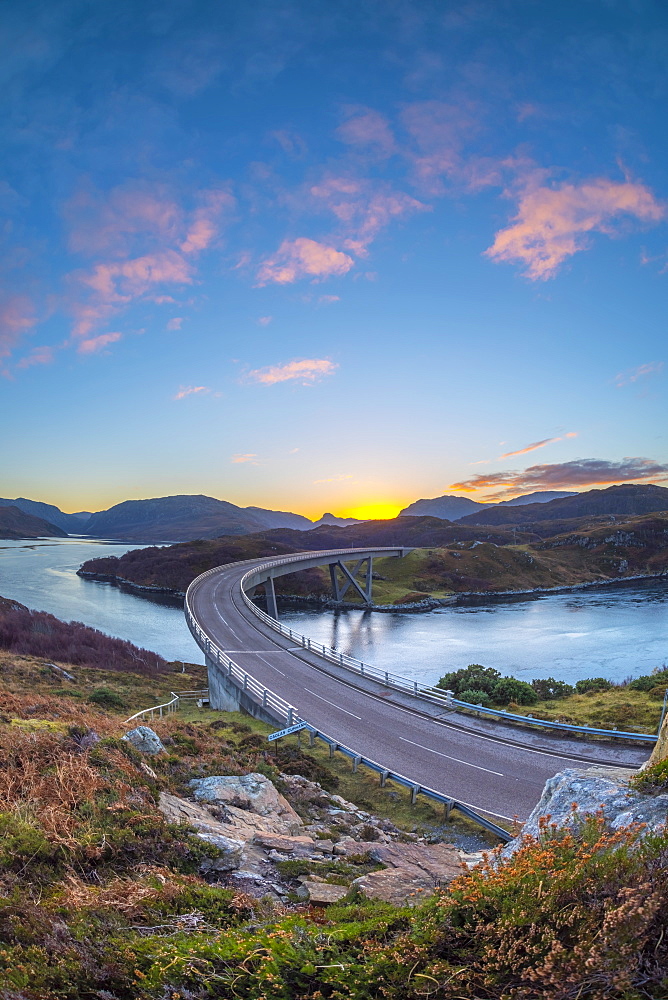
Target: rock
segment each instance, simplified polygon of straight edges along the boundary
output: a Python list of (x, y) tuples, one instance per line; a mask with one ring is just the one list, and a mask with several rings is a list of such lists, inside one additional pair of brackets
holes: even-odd
[(315, 905), (328, 905), (338, 902), (348, 894), (348, 887), (340, 885), (308, 881), (302, 884), (307, 891), (309, 901)]
[(369, 873), (354, 880), (352, 885), (356, 887), (368, 898), (377, 899), (397, 905), (413, 904), (431, 894), (437, 886), (424, 872), (417, 868), (409, 868), (390, 869)]
[(314, 842), (315, 850), (320, 853), (325, 854), (333, 854), (334, 850), (334, 844), (331, 840), (325, 839), (319, 839)]
[(228, 836), (227, 827), (216, 821), (206, 809), (194, 803), (162, 791), (159, 801), (159, 808), (167, 821), (174, 823), (186, 823), (196, 828), (198, 836), (217, 847), (221, 853), (218, 858), (205, 859), (201, 867), (201, 871), (227, 871), (239, 868), (242, 860), (243, 842)]
[(289, 836), (298, 832), (302, 825), (301, 819), (267, 777), (257, 772), (241, 776), (214, 776), (202, 779), (195, 779), (189, 782), (196, 800), (211, 803), (224, 808), (225, 824), (243, 840), (252, 840), (256, 833), (275, 833)]
[(253, 838), (253, 843), (267, 850), (271, 850), (280, 852), (284, 854), (291, 854), (301, 856), (310, 856), (316, 849), (316, 845), (311, 837), (303, 836), (296, 836), (292, 837), (283, 835), (266, 833), (259, 832), (255, 834)]
[(150, 755), (155, 755), (165, 751), (164, 745), (155, 731), (149, 727), (145, 726), (139, 726), (125, 734), (121, 739), (129, 741), (135, 749), (142, 753)]
[(524, 825), (521, 834), (507, 845), (500, 854), (502, 858), (508, 857), (518, 849), (526, 836), (539, 837), (539, 819), (548, 815), (551, 823), (561, 827), (572, 827), (578, 824), (588, 815), (592, 815), (601, 810), (610, 828), (614, 830), (632, 823), (645, 823), (647, 832), (657, 831), (668, 822), (668, 795), (643, 795), (629, 788), (629, 771), (619, 768), (592, 767), (585, 769), (568, 768), (557, 774), (546, 782), (541, 798)]
[(399, 905), (430, 895), (438, 888), (447, 884), (462, 873), (464, 869), (459, 852), (453, 845), (447, 844), (384, 843), (368, 842), (362, 845), (372, 860), (385, 864), (389, 869), (369, 873), (355, 880), (353, 884), (369, 898), (376, 898)]

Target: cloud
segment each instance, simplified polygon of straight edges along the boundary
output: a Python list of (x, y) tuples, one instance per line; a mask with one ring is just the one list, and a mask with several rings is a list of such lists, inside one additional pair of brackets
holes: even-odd
[(341, 482), (353, 479), (353, 476), (348, 474), (340, 474), (335, 476), (327, 478), (318, 479), (313, 482), (313, 484), (325, 484)]
[(118, 332), (111, 332), (82, 340), (78, 346), (78, 352), (84, 354), (90, 354), (97, 353), (101, 351), (110, 344), (116, 342), (122, 338), (122, 333)]
[(259, 457), (254, 453), (247, 453), (245, 454), (235, 454), (231, 459), (232, 463), (239, 464), (250, 464), (257, 465), (258, 461), (255, 460)]
[(316, 302), (320, 305), (332, 304), (336, 302), (340, 301), (340, 296), (334, 295), (321, 295)]
[(557, 464), (532, 466), (522, 471), (510, 471), (487, 475), (480, 474), (463, 481), (451, 484), (448, 489), (469, 492), (492, 489), (496, 491), (492, 499), (499, 499), (525, 491), (565, 489), (612, 485), (616, 483), (633, 482), (662, 481), (668, 479), (668, 464), (661, 464), (651, 459), (639, 457), (629, 457), (617, 462), (593, 459), (583, 459)]
[(12, 295), (0, 301), (0, 358), (9, 356), (22, 337), (24, 333), (36, 325), (36, 319), (33, 305), (28, 297), (20, 295)]
[(525, 267), (524, 275), (532, 280), (546, 280), (554, 276), (564, 261), (589, 245), (588, 234), (598, 231), (610, 236), (615, 235), (614, 221), (620, 216), (628, 216), (644, 223), (657, 222), (665, 216), (665, 210), (646, 186), (627, 180), (622, 183), (599, 178), (577, 184), (568, 183), (553, 187), (544, 185), (545, 171), (534, 171), (523, 179), (517, 214), (511, 225), (496, 234), (493, 244), (484, 253), (495, 261), (518, 262)]
[(351, 257), (327, 245), (302, 237), (292, 241), (284, 240), (275, 255), (264, 261), (257, 274), (258, 284), (262, 286), (270, 282), (280, 284), (292, 283), (303, 278), (318, 280), (333, 276), (339, 276), (348, 272), (355, 262)]
[(561, 436), (545, 439), (532, 443), (521, 449), (502, 454), (499, 458), (502, 459), (528, 453), (554, 443), (561, 441), (565, 439), (574, 438), (578, 436), (577, 432), (569, 432)]
[(182, 326), (184, 319), (183, 317), (174, 317), (167, 323), (166, 330), (171, 331), (180, 330)]
[(180, 400), (194, 394), (198, 394), (202, 393), (206, 394), (210, 392), (210, 387), (204, 386), (181, 386), (178, 391), (173, 397), (174, 400)]
[(413, 142), (413, 149), (403, 151), (412, 167), (416, 184), (431, 194), (440, 196), (446, 192), (442, 177), (466, 179), (466, 173), (472, 170), (470, 165), (467, 169), (462, 162), (462, 149), (466, 140), (477, 128), (474, 115), (471, 110), (460, 105), (453, 105), (437, 101), (425, 101), (408, 104), (401, 114), (402, 122)]
[(258, 325), (265, 326), (269, 325), (273, 321), (273, 316), (260, 316), (257, 321)]
[(285, 154), (294, 159), (301, 159), (307, 151), (307, 147), (305, 142), (299, 134), (285, 130), (277, 130), (269, 133), (270, 137), (278, 143)]
[(342, 142), (352, 146), (361, 147), (383, 157), (391, 156), (396, 150), (396, 143), (391, 129), (386, 119), (379, 113), (371, 109), (356, 109), (350, 118), (337, 129), (336, 135)]
[(664, 365), (663, 361), (647, 363), (620, 373), (615, 378), (616, 388), (620, 388), (626, 384), (633, 383), (644, 377), (659, 374), (663, 371)]
[(268, 385), (291, 380), (298, 380), (303, 384), (310, 384), (320, 380), (325, 377), (333, 374), (339, 365), (327, 359), (301, 359), (250, 371), (245, 379)]
[(216, 236), (218, 231), (218, 218), (224, 209), (231, 209), (235, 203), (234, 199), (227, 190), (212, 190), (200, 193), (201, 206), (195, 210), (185, 241), (180, 246), (180, 250), (186, 254), (201, 252), (208, 247)]
[(43, 365), (50, 364), (54, 361), (55, 353), (55, 347), (44, 345), (34, 347), (30, 354), (20, 360), (16, 366), (19, 369), (25, 369), (37, 365)]

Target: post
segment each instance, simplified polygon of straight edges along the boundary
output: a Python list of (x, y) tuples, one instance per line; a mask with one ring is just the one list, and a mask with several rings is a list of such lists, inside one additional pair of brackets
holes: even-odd
[(411, 804), (414, 805), (416, 801), (418, 794), (420, 790), (420, 785), (413, 785), (411, 788)]
[(332, 592), (334, 600), (337, 602), (341, 601), (339, 583), (336, 573), (336, 563), (330, 563), (329, 568)]
[(278, 621), (278, 614), (273, 577), (268, 577), (266, 581), (264, 582), (268, 614), (274, 619)]
[(380, 787), (383, 788), (386, 786), (386, 783), (389, 776), (389, 771), (385, 770), (380, 772)]

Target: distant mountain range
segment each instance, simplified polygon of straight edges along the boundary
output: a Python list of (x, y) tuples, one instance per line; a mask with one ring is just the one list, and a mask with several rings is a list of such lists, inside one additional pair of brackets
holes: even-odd
[(67, 532), (62, 528), (54, 523), (43, 518), (26, 513), (15, 505), (0, 505), (0, 538), (13, 540), (26, 539), (34, 539), (42, 537), (67, 537)]
[(550, 502), (555, 499), (578, 495), (572, 492), (538, 491), (498, 503), (481, 503), (466, 497), (447, 495), (430, 499), (421, 499), (414, 502), (400, 512), (399, 516), (432, 516), (452, 521), (456, 521), (471, 514), (478, 513), (492, 508)]
[[(169, 497), (124, 501), (102, 512), (66, 514), (53, 505), (25, 499), (0, 500), (0, 509), (17, 509), (63, 532), (142, 543), (174, 542), (253, 534), (278, 529), (302, 532), (359, 525), (365, 522), (352, 518), (338, 518), (328, 512), (315, 522), (299, 514), (254, 507), (243, 508), (229, 502), (201, 495), (182, 495)], [(495, 504), (482, 504), (465, 497), (449, 496), (418, 500), (401, 511), (399, 518), (386, 521), (393, 535), (409, 534), (401, 527), (404, 517), (430, 517), (466, 525), (515, 526), (600, 515), (639, 515), (668, 509), (668, 489), (658, 486), (629, 484), (579, 493), (546, 491), (533, 493)], [(57, 534), (46, 530), (36, 533), (26, 524), (27, 535), (8, 534), (0, 537), (37, 537), (41, 534)], [(20, 527), (7, 526), (7, 531), (21, 531)]]

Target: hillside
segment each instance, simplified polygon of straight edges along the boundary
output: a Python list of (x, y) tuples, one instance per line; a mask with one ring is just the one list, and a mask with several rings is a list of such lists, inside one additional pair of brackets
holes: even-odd
[(399, 516), (411, 515), (416, 516), (425, 515), (456, 521), (469, 515), (480, 514), (484, 510), (507, 506), (519, 506), (529, 504), (546, 503), (555, 499), (576, 495), (570, 492), (538, 491), (497, 503), (482, 503), (466, 497), (447, 495), (430, 499), (421, 499), (414, 502), (400, 512)]
[(43, 518), (25, 512), (16, 505), (0, 505), (0, 538), (17, 540), (22, 539), (34, 539), (42, 537), (67, 537), (68, 532), (58, 525)]
[(3, 507), (10, 506), (16, 507), (28, 515), (43, 519), (53, 525), (57, 525), (65, 534), (82, 532), (82, 525), (87, 519), (81, 519), (76, 515), (63, 513), (57, 506), (24, 498), (0, 499), (0, 514)]
[(668, 488), (652, 485), (628, 484), (580, 493), (545, 503), (537, 503), (519, 506), (495, 505), (461, 518), (463, 523), (474, 525), (488, 524), (497, 526), (518, 525), (529, 527), (535, 522), (602, 515), (629, 516), (668, 510)]

